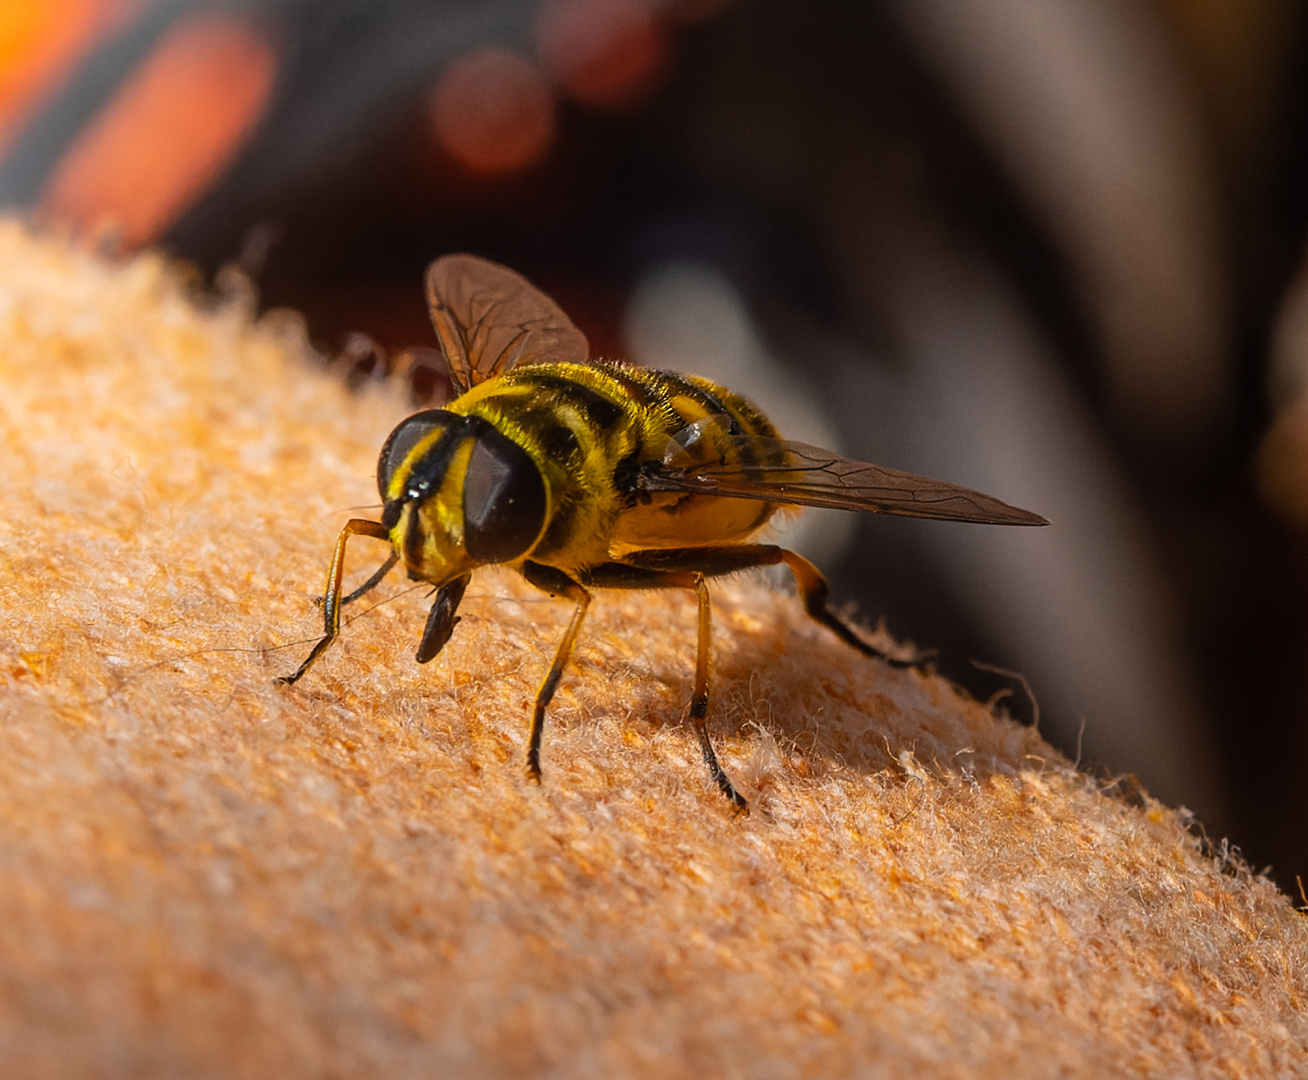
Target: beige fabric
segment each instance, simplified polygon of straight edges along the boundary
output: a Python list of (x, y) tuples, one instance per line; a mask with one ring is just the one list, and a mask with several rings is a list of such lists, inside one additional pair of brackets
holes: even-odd
[[(504, 573), (475, 577), (454, 640), (427, 668), (412, 661), (425, 613), (421, 589), (357, 615), (338, 645), (297, 688), (272, 685), (302, 659), (319, 627), (315, 597), (347, 508), (374, 503), (374, 455), (405, 406), (387, 390), (353, 397), (309, 358), (293, 319), (252, 324), (239, 300), (197, 305), (159, 257), (106, 262), (0, 224), (0, 1071), (4, 1076), (505, 1077), (929, 1076), (1308, 1076), (1308, 922), (1264, 880), (1201, 856), (1178, 811), (1102, 791), (1031, 733), (932, 678), (866, 661), (811, 624), (792, 599), (748, 578), (715, 586), (716, 678), (712, 718), (723, 763), (757, 809), (738, 820), (708, 783), (693, 737), (680, 723), (693, 667), (694, 601), (689, 595), (600, 595), (546, 730), (544, 786), (526, 783), (521, 764), (530, 701), (569, 612)], [(385, 557), (382, 544), (358, 539), (349, 564), (355, 582)], [(376, 595), (403, 592), (398, 573)]]

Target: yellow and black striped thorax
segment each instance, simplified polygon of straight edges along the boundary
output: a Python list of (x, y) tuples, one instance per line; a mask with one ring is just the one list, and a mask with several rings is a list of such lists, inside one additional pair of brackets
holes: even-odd
[[(622, 550), (732, 542), (761, 526), (775, 510), (774, 504), (681, 493), (651, 496), (640, 489), (641, 467), (664, 461), (677, 436), (690, 428), (703, 435), (697, 452), (746, 472), (760, 462), (747, 437), (771, 441), (778, 437), (770, 421), (744, 399), (706, 379), (609, 362), (587, 364), (553, 363), (523, 367), (479, 384), (446, 407), (411, 417), (391, 435), (379, 461), (378, 482), (387, 507), (383, 520), (392, 530), (401, 517), (400, 502), (427, 499), (440, 489), (446, 503), (439, 527), (463, 531), (463, 541), (473, 562), (514, 562), (525, 558), (573, 571), (618, 556)], [(487, 492), (517, 508), (513, 517), (483, 503)], [(419, 537), (397, 537), (397, 547), (414, 569), (406, 544), (416, 552)], [(491, 540), (488, 529), (507, 529), (507, 534)], [(540, 491), (534, 478), (519, 475), (528, 470), (540, 475)], [(534, 523), (540, 527), (528, 543)]]

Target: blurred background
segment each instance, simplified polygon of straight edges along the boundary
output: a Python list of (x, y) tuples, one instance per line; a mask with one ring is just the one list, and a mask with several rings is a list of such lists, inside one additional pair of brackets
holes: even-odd
[[(834, 594), (899, 637), (942, 651), (941, 670), (985, 699), (1014, 682), (970, 665), (970, 658), (1023, 673), (1038, 703), (1041, 733), (1082, 763), (1136, 776), (1153, 795), (1192, 808), (1220, 854), (1226, 838), (1297, 899), (1308, 865), (1308, 276), (1303, 264), (1308, 188), (1308, 14), (1289, 0), (573, 0), (5, 0), (0, 5), (0, 203), (124, 251), (159, 243), (212, 276), (234, 263), (254, 280), (261, 307), (295, 307), (326, 356), (363, 331), (387, 348), (434, 344), (422, 294), (422, 268), (439, 253), (466, 249), (512, 265), (554, 296), (590, 338), (594, 352), (713, 376), (759, 401), (789, 435), (862, 458), (976, 487), (1051, 518), (1047, 530), (1002, 529), (849, 515), (816, 518), (797, 540), (832, 576)], [(1029, 723), (1034, 711), (1019, 686), (1008, 705)]]

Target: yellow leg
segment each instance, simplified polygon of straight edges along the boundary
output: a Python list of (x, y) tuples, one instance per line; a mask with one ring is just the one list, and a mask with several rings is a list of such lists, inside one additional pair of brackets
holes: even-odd
[[(748, 803), (736, 790), (719, 763), (707, 730), (707, 716), (710, 685), (711, 629), (711, 604), (704, 573), (694, 568), (675, 569), (615, 563), (606, 563), (588, 570), (583, 579), (586, 584), (596, 588), (643, 589), (685, 588), (695, 591), (698, 603), (698, 631), (694, 687), (687, 717), (694, 726), (704, 759), (715, 785), (733, 804), (739, 812), (748, 813)], [(703, 559), (706, 554), (701, 550), (698, 554)]]
[(288, 685), (293, 684), (306, 674), (339, 634), (340, 625), (341, 593), (344, 557), (348, 539), (355, 534), (386, 540), (390, 539), (388, 531), (382, 524), (362, 519), (350, 519), (338, 536), (329, 568), (324, 593), (324, 635), (316, 644), (302, 664), (293, 674), (279, 678), (277, 682)]
[(739, 812), (748, 814), (748, 803), (736, 790), (719, 763), (709, 736), (706, 723), (710, 685), (711, 611), (709, 592), (703, 574), (695, 573), (693, 586), (698, 600), (698, 618), (697, 651), (694, 689), (687, 715), (695, 729), (704, 760), (717, 787), (733, 804)]
[(531, 725), (527, 752), (526, 771), (529, 779), (539, 784), (541, 778), (540, 750), (542, 741), (545, 712), (556, 690), (564, 668), (568, 662), (592, 597), (580, 584), (569, 580), (565, 586), (557, 583), (548, 590), (557, 595), (561, 595), (573, 600), (576, 606), (566, 632), (558, 647), (552, 664), (537, 693)]

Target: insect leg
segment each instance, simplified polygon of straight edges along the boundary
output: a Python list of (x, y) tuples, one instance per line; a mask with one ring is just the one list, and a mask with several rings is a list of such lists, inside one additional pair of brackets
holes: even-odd
[(553, 568), (528, 562), (522, 568), (523, 575), (533, 585), (552, 595), (565, 597), (574, 601), (576, 607), (566, 632), (557, 649), (552, 665), (538, 691), (535, 702), (528, 743), (526, 770), (529, 779), (539, 784), (541, 777), (540, 753), (546, 709), (552, 699), (566, 664), (569, 659), (592, 597), (584, 587), (564, 573)]
[(707, 718), (710, 677), (709, 667), (711, 622), (709, 593), (703, 574), (696, 573), (694, 586), (698, 602), (697, 652), (694, 690), (687, 716), (695, 727), (704, 760), (716, 785), (741, 813), (748, 814), (748, 803), (736, 790), (722, 768), (715, 754), (707, 729)]
[(896, 668), (911, 668), (920, 666), (931, 656), (920, 656), (911, 660), (892, 657), (863, 640), (850, 626), (830, 611), (827, 605), (829, 594), (829, 586), (824, 576), (813, 563), (794, 552), (774, 547), (793, 574), (807, 613), (811, 617), (830, 629), (845, 642), (865, 655), (877, 658)]
[(825, 578), (815, 565), (796, 553), (775, 545), (754, 545), (727, 545), (709, 548), (653, 549), (632, 554), (625, 559), (636, 566), (656, 569), (697, 571), (707, 576), (718, 576), (752, 568), (785, 563), (792, 572), (808, 616), (831, 630), (845, 642), (865, 655), (880, 659), (893, 667), (904, 668), (918, 667), (931, 656), (920, 656), (909, 661), (892, 657), (863, 640), (851, 627), (828, 609), (829, 586)]
[(316, 644), (302, 664), (293, 674), (279, 678), (277, 682), (288, 685), (296, 683), (308, 671), (338, 636), (340, 625), (341, 591), (345, 550), (349, 537), (357, 534), (385, 540), (389, 538), (389, 532), (382, 524), (362, 519), (350, 519), (338, 536), (329, 568), (324, 594), (323, 608), (324, 616), (324, 635)]
[(380, 583), (399, 560), (400, 556), (398, 551), (393, 550), (388, 558), (369, 579), (349, 594), (341, 599), (341, 605), (345, 606), (355, 601), (374, 589)]
[[(696, 592), (698, 605), (697, 655), (693, 693), (687, 716), (694, 726), (704, 759), (715, 785), (733, 804), (739, 812), (748, 813), (748, 803), (736, 790), (718, 761), (707, 730), (707, 716), (710, 685), (711, 625), (711, 608), (705, 573), (688, 565), (686, 569), (649, 568), (621, 563), (607, 563), (587, 570), (585, 577), (586, 584), (601, 588), (634, 589), (687, 588)], [(711, 553), (699, 548), (696, 553), (702, 558)]]

